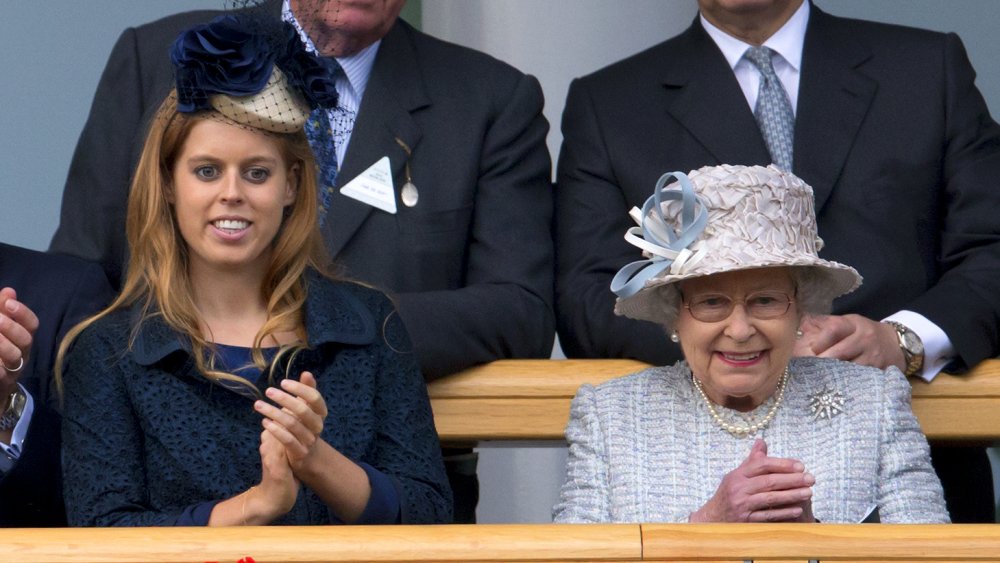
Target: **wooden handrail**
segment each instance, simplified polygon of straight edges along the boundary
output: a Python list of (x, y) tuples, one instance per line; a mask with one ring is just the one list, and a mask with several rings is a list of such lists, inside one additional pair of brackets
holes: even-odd
[(332, 561), (352, 562), (507, 561), (611, 562), (640, 561), (642, 554), (639, 525), (513, 525), (261, 527), (252, 528), (100, 528), (0, 530), (0, 562), (67, 563), (123, 563), (140, 562), (173, 563), (203, 562), (234, 563), (248, 556), (258, 563), (288, 562), (313, 563)]
[[(630, 360), (502, 360), (472, 368), (430, 383), (429, 388), (439, 434), (443, 442), (474, 442), (494, 440), (562, 440), (572, 398), (582, 383), (595, 384), (643, 369), (649, 364)], [(1000, 360), (987, 360), (966, 374), (958, 376), (941, 374), (931, 384), (913, 378), (913, 408), (928, 439), (939, 441), (966, 441), (985, 442), (1000, 439)]]
[(293, 562), (299, 563), (392, 561), (399, 562), (523, 562), (732, 561), (879, 561), (995, 561), (1000, 559), (1000, 525), (683, 524), (509, 525), (301, 527), (0, 529), (0, 562), (73, 563), (200, 563), (205, 562), (234, 563), (248, 556), (258, 563)]
[(795, 561), (898, 561), (917, 562), (968, 561), (1000, 561), (1000, 527), (990, 524), (953, 525), (829, 524), (671, 524), (643, 524), (642, 528), (643, 560), (668, 561), (710, 560), (731, 561), (771, 561), (776, 559)]

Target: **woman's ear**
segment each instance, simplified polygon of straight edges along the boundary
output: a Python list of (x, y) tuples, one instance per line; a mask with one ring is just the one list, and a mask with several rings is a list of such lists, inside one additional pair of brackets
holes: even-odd
[(300, 178), (300, 163), (295, 163), (288, 170), (286, 181), (286, 189), (284, 203), (285, 207), (292, 205), (294, 202), (297, 194)]
[(172, 182), (166, 181), (164, 184), (164, 191), (165, 197), (167, 201), (170, 205), (175, 205), (175, 194)]

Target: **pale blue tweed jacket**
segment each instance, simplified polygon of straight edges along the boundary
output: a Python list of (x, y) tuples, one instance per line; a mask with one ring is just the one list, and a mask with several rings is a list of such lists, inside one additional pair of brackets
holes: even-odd
[[(817, 479), (813, 489), (813, 515), (822, 522), (856, 523), (877, 506), (882, 523), (940, 523), (949, 521), (939, 480), (931, 467), (928, 444), (910, 407), (910, 385), (896, 367), (884, 371), (837, 360), (794, 358), (784, 400), (770, 426), (752, 436), (737, 438), (722, 429), (711, 417), (702, 398), (693, 387), (690, 370), (683, 361), (668, 367), (652, 368), (596, 386), (582, 385), (573, 402), (566, 435), (569, 446), (566, 481), (554, 510), (555, 522), (684, 522), (713, 495), (723, 476), (744, 461), (756, 437), (766, 440), (769, 456), (798, 458)], [(824, 395), (843, 398), (843, 410), (828, 417), (817, 416), (810, 400)], [(723, 417), (747, 425), (747, 420), (738, 413), (717, 407)], [(773, 397), (749, 415), (762, 418), (772, 405)]]

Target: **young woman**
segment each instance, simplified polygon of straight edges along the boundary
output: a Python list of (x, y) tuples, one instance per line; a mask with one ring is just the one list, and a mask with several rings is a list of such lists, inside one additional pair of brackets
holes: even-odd
[(68, 518), (71, 525), (222, 525), (450, 522), (451, 499), (424, 384), (404, 329), (388, 298), (377, 290), (330, 277), (318, 228), (315, 164), (302, 129), (311, 108), (335, 105), (332, 68), (300, 49), (286, 26), (270, 37), (261, 24), (226, 16), (183, 33), (173, 47), (178, 83), (153, 120), (130, 192), (127, 221), (131, 258), (121, 295), (105, 310), (75, 328), (62, 345), (59, 380), (64, 390), (64, 475)]

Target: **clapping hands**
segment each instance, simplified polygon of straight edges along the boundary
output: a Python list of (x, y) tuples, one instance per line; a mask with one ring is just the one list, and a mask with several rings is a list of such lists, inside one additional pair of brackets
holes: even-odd
[(213, 511), (213, 519), (218, 515), (217, 525), (236, 522), (245, 525), (266, 524), (287, 513), (294, 507), (303, 482), (308, 482), (322, 462), (317, 460), (319, 450), (324, 447), (333, 449), (320, 438), (327, 411), (325, 402), (317, 390), (315, 377), (310, 372), (303, 372), (301, 381), (283, 380), (279, 388), (269, 387), (265, 394), (279, 406), (258, 399), (253, 408), (263, 416), (259, 450), (262, 470), (260, 483), (230, 500), (231, 506), (224, 511)]
[(301, 474), (306, 473), (314, 464), (316, 453), (324, 443), (320, 437), (327, 412), (326, 404), (316, 387), (316, 380), (310, 372), (302, 372), (301, 381), (286, 379), (281, 381), (280, 388), (270, 387), (265, 393), (278, 407), (260, 399), (254, 403), (255, 410), (263, 415), (260, 451), (262, 466), (260, 493), (266, 503), (278, 515), (286, 513), (294, 506), (302, 478)]
[(702, 507), (690, 516), (690, 522), (814, 522), (811, 505), (813, 476), (806, 472), (802, 463), (793, 459), (768, 457), (766, 443), (759, 438), (754, 443), (748, 456), (736, 469), (726, 474), (712, 498)]
[(328, 412), (325, 401), (317, 389), (315, 377), (309, 372), (303, 372), (300, 381), (285, 379), (281, 381), (280, 388), (271, 387), (266, 390), (266, 396), (276, 403), (280, 408), (258, 400), (253, 407), (264, 416), (263, 423), (266, 432), (275, 438), (284, 449), (290, 468), (296, 473), (306, 471), (316, 457), (316, 453), (324, 442), (320, 438)]

